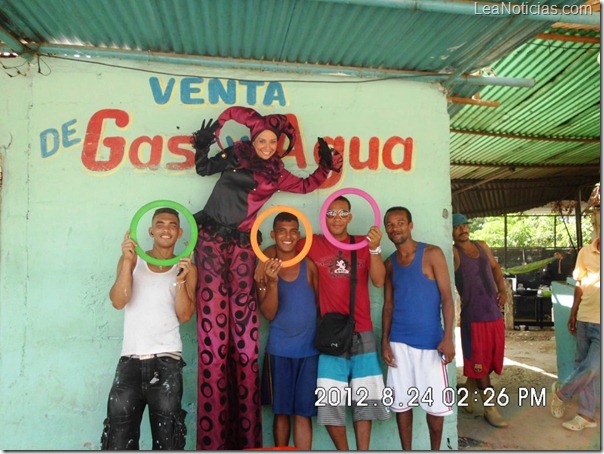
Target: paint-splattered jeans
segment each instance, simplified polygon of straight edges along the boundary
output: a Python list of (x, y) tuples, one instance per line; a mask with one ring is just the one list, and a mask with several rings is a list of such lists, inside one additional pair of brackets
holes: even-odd
[(186, 440), (185, 411), (181, 409), (182, 388), (183, 384), (182, 375), (183, 361), (167, 357), (160, 357), (142, 360), (122, 356), (119, 360), (113, 384), (109, 394), (107, 409), (107, 418), (104, 422), (104, 428), (101, 440), (101, 450), (139, 450), (140, 426), (145, 406), (149, 405), (149, 415), (153, 441), (153, 449), (175, 450), (184, 448)]

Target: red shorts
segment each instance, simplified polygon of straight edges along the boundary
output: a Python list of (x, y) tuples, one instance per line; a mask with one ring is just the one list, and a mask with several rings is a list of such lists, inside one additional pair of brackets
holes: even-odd
[(502, 371), (503, 367), (505, 340), (505, 332), (503, 318), (498, 320), (486, 322), (475, 322), (471, 323), (470, 331), (471, 339), (471, 356), (464, 351), (464, 376), (471, 378), (481, 378), (493, 371), (500, 375)]

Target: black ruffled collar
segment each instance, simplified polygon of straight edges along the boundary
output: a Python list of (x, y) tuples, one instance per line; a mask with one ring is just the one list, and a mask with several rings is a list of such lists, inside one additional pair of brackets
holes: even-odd
[(275, 182), (279, 179), (284, 166), (282, 161), (277, 152), (267, 160), (260, 158), (249, 141), (239, 141), (234, 144), (234, 154), (237, 160), (237, 166), (242, 169), (246, 169), (254, 173), (263, 175), (270, 181)]

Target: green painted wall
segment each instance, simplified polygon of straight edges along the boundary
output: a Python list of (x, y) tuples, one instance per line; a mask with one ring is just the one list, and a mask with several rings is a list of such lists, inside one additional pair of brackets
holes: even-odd
[(552, 282), (552, 299), (554, 315), (554, 324), (556, 344), (558, 380), (563, 381), (571, 374), (575, 367), (576, 341), (576, 337), (571, 334), (568, 329), (568, 321), (574, 301), (574, 286), (568, 283), (556, 282)]
[[(108, 298), (124, 234), (136, 209), (154, 199), (172, 199), (196, 211), (204, 205), (217, 177), (198, 178), (191, 166), (192, 151), (185, 141), (204, 118), (214, 118), (230, 105), (246, 105), (266, 113), (293, 113), (297, 118), (302, 139), (286, 166), (300, 176), (315, 169), (312, 150), (317, 136), (328, 136), (344, 147), (345, 162), (340, 181), (307, 196), (277, 193), (266, 207), (283, 203), (304, 210), (316, 231), (321, 204), (333, 190), (354, 186), (371, 193), (383, 210), (399, 203), (411, 209), (415, 223), (414, 238), (441, 246), (451, 264), (451, 249), (448, 120), (445, 95), (436, 86), (395, 80), (363, 83), (347, 78), (309, 77), (261, 73), (212, 70), (196, 66), (149, 65), (122, 60), (107, 60), (102, 63), (140, 69), (136, 71), (91, 63), (87, 58), (74, 62), (43, 58), (40, 68), (31, 65), (27, 76), (0, 74), (0, 148), (3, 177), (0, 211), (0, 402), (1, 449), (29, 449), (73, 450), (98, 448), (107, 398), (121, 346), (123, 313), (112, 308)], [(186, 363), (183, 407), (189, 412), (187, 449), (194, 449), (196, 398), (196, 337), (194, 319), (181, 328)], [(400, 449), (395, 419), (374, 425), (371, 449)], [(366, 232), (372, 216), (368, 203), (351, 196), (355, 217), (351, 231)], [(429, 447), (425, 417), (417, 412), (413, 447), (421, 450)], [(457, 449), (456, 413), (445, 420), (443, 448)], [(372, 289), (372, 315), (380, 337), (382, 290)], [(323, 427), (315, 427), (314, 449), (332, 449), (332, 444)], [(272, 414), (264, 409), (265, 446), (272, 445)], [(150, 437), (145, 415), (141, 447), (150, 448)], [(231, 124), (223, 130), (237, 138), (248, 131)], [(384, 258), (394, 249), (384, 236)], [(454, 387), (456, 364), (450, 364), (449, 375)], [(266, 338), (267, 323), (263, 322), (262, 346)], [(365, 160), (376, 168), (362, 168)], [(348, 439), (355, 445), (352, 429)], [(268, 235), (268, 222), (261, 228)]]

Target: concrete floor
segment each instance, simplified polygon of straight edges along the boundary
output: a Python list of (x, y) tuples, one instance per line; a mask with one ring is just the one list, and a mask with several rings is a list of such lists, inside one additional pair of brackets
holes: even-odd
[[(545, 396), (549, 399), (551, 383), (557, 379), (555, 342), (553, 329), (537, 329), (533, 331), (506, 331), (506, 355), (502, 376), (492, 375), (492, 382), (498, 392), (505, 387), (509, 402), (505, 407), (501, 408), (501, 413), (510, 423), (509, 427), (500, 429), (490, 426), (483, 418), (483, 408), (481, 403), (475, 404), (474, 412), (470, 415), (463, 409), (459, 409), (458, 416), (459, 450), (601, 450), (600, 414), (597, 418), (598, 427), (577, 432), (573, 432), (563, 428), (561, 422), (572, 419), (576, 413), (577, 403), (576, 398), (568, 405), (565, 418), (558, 420), (551, 416), (548, 408), (540, 398)], [(460, 343), (458, 338), (457, 363), (457, 382), (464, 383), (466, 378), (462, 376), (462, 357)], [(519, 387), (528, 390), (528, 394), (537, 398), (531, 403), (528, 398), (519, 403)]]

